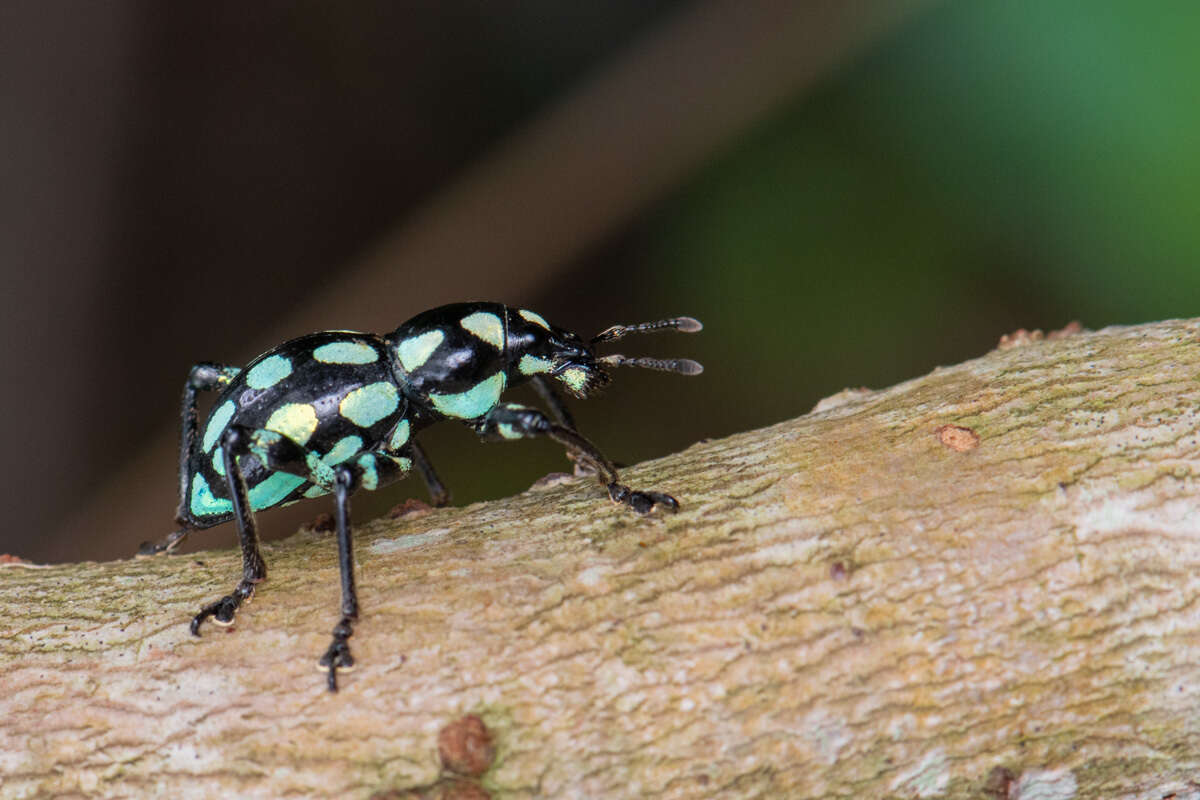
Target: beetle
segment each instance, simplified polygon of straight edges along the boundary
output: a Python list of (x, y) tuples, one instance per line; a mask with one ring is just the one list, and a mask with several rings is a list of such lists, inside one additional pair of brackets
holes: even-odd
[[(555, 384), (584, 399), (608, 383), (610, 367), (631, 366), (689, 375), (700, 374), (703, 366), (689, 359), (657, 359), (595, 354), (595, 346), (615, 341), (631, 333), (665, 330), (696, 332), (703, 326), (690, 316), (608, 328), (588, 341), (531, 311), (488, 302), (448, 304), (416, 315), (385, 336), (341, 330), (318, 332), (288, 341), (260, 355), (243, 368), (204, 362), (192, 367), (183, 391), (177, 522), (181, 527), (157, 545), (143, 545), (141, 555), (173, 552), (191, 531), (235, 520), (243, 559), (242, 577), (231, 593), (201, 608), (189, 626), (197, 637), (205, 620), (227, 626), (267, 574), (259, 543), (255, 512), (327, 494), (333, 494), (342, 598), (341, 617), (317, 666), (326, 671), (329, 691), (337, 691), (337, 672), (355, 666), (348, 643), (359, 611), (353, 567), (349, 498), (357, 489), (376, 490), (415, 470), (423, 477), (435, 505), (446, 505), (449, 496), (414, 436), (439, 421), (454, 420), (473, 428), (485, 441), (547, 436), (563, 445), (576, 464), (592, 469), (612, 500), (644, 515), (657, 507), (677, 511), (677, 499), (663, 492), (633, 489), (621, 482), (616, 465), (579, 432)], [(550, 412), (500, 400), (504, 390), (530, 381)], [(203, 425), (198, 425), (197, 398), (201, 391), (219, 392)]]

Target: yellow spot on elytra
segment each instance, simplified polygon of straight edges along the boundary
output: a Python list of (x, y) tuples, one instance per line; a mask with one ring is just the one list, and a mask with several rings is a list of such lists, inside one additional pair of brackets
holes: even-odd
[(310, 404), (292, 403), (280, 407), (270, 417), (264, 427), (268, 430), (277, 432), (302, 445), (306, 444), (318, 426), (318, 419), (314, 409)]

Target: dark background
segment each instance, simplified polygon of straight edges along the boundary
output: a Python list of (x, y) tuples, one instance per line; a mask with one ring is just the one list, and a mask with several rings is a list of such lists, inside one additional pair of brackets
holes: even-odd
[[(1089, 328), (1200, 314), (1200, 14), (1190, 0), (1149, 4), (1053, 0), (863, 3), (500, 0), (423, 3), (165, 3), (9, 2), (0, 7), (0, 227), (4, 519), (0, 550), (36, 560), (122, 557), (173, 527), (178, 396), (189, 366), (200, 359), (239, 364), (280, 340), (324, 327), (387, 331), (422, 309), (454, 300), (487, 299), (525, 306), (587, 336), (610, 324), (689, 313), (707, 324), (698, 337), (664, 335), (623, 341), (622, 352), (696, 357), (708, 367), (702, 378), (623, 372), (605, 397), (575, 406), (583, 429), (616, 459), (635, 463), (711, 438), (806, 413), (818, 399), (849, 386), (881, 387), (985, 352), (1017, 327), (1053, 329), (1076, 318)], [(425, 444), (460, 504), (515, 492), (566, 462), (552, 442), (478, 445), (467, 430), (432, 430)], [(319, 499), (263, 518), (266, 535), (285, 535), (330, 504)], [(416, 479), (354, 504), (363, 519), (422, 491)], [(193, 536), (192, 546), (229, 546), (229, 526)]]

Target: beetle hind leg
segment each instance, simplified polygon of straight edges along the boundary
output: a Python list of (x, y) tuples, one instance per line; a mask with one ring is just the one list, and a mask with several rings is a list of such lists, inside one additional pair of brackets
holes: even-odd
[(249, 442), (246, 430), (232, 425), (222, 436), (220, 441), (227, 485), (238, 530), (243, 559), (243, 571), (242, 578), (231, 593), (203, 607), (194, 617), (190, 626), (191, 633), (199, 637), (201, 624), (210, 617), (215, 624), (230, 625), (238, 608), (252, 597), (256, 585), (267, 577), (266, 566), (260, 551), (257, 527), (249, 501), (246, 482), (238, 463), (238, 457), (248, 452)]
[(193, 529), (187, 527), (175, 531), (167, 535), (164, 540), (156, 544), (148, 541), (143, 542), (134, 556), (140, 558), (173, 553), (178, 549)]
[(162, 541), (156, 544), (148, 541), (142, 542), (135, 554), (138, 558), (174, 553), (196, 526), (196, 520), (189, 514), (188, 505), (192, 476), (190, 465), (191, 459), (197, 449), (197, 398), (199, 392), (220, 390), (229, 384), (241, 371), (238, 367), (203, 362), (192, 366), (184, 386), (180, 415), (181, 428), (179, 462), (179, 503), (175, 521), (183, 527), (166, 536)]

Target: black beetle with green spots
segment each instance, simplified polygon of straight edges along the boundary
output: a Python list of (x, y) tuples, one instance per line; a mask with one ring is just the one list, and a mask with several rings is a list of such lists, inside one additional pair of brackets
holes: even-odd
[[(178, 523), (182, 526), (159, 545), (143, 545), (142, 555), (175, 550), (190, 531), (236, 520), (243, 559), (243, 576), (232, 593), (202, 608), (190, 624), (197, 636), (205, 619), (227, 626), (266, 575), (253, 512), (328, 494), (334, 497), (342, 593), (341, 618), (319, 666), (328, 673), (328, 688), (337, 691), (337, 672), (354, 666), (348, 643), (358, 611), (353, 568), (349, 497), (358, 489), (375, 490), (417, 469), (437, 506), (445, 505), (450, 498), (415, 438), (422, 429), (442, 420), (462, 421), (487, 441), (545, 435), (561, 443), (576, 462), (593, 470), (613, 501), (645, 514), (659, 506), (676, 511), (679, 503), (667, 493), (633, 489), (620, 482), (616, 466), (579, 432), (554, 383), (583, 399), (608, 382), (608, 367), (634, 366), (690, 375), (700, 374), (702, 365), (688, 359), (657, 359), (595, 354), (594, 347), (634, 333), (661, 330), (700, 331), (700, 322), (689, 317), (610, 327), (587, 342), (532, 312), (490, 302), (450, 304), (417, 315), (386, 336), (345, 331), (326, 331), (297, 338), (268, 351), (243, 368), (201, 362), (191, 369), (183, 394)], [(505, 389), (531, 381), (549, 412), (500, 400)], [(198, 426), (196, 397), (201, 390), (220, 392), (205, 422)]]

